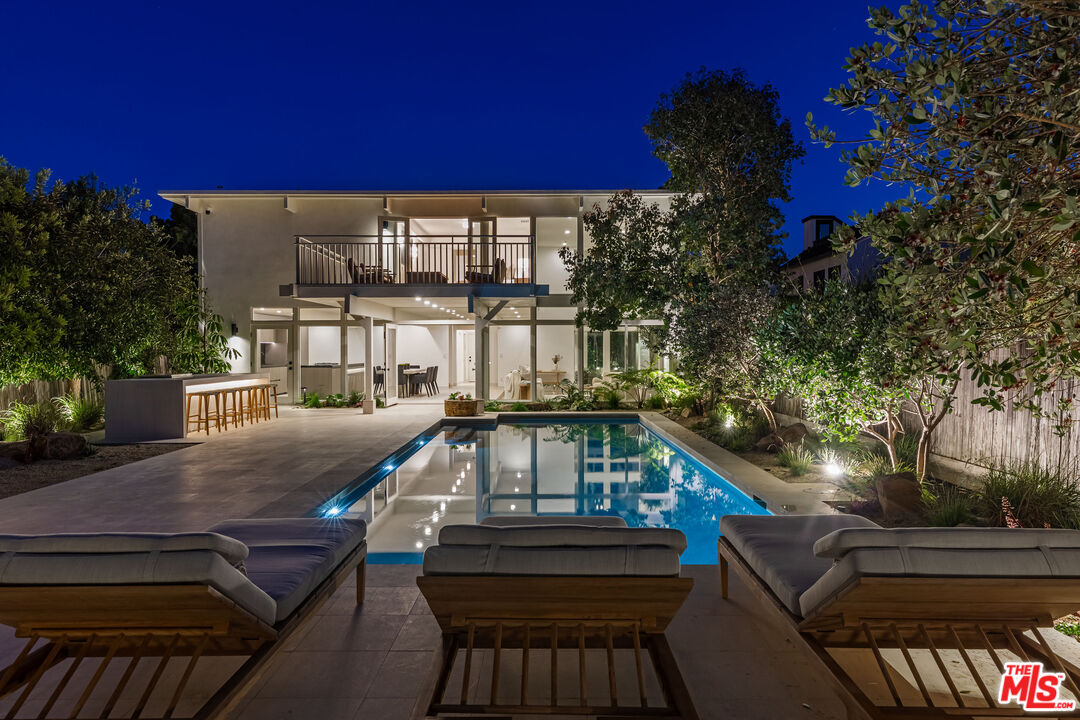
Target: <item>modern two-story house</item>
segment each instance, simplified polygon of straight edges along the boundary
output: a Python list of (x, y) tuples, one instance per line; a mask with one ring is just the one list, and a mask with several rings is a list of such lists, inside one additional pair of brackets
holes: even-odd
[(787, 262), (782, 269), (797, 290), (806, 291), (823, 286), (827, 279), (838, 279), (857, 283), (871, 276), (880, 263), (880, 253), (872, 246), (868, 237), (860, 237), (850, 255), (833, 249), (833, 236), (845, 222), (836, 216), (828, 215), (811, 215), (802, 219), (803, 231), (803, 250)]
[[(566, 270), (558, 254), (564, 246), (583, 251), (591, 242), (582, 223), (583, 212), (607, 201), (615, 191), (393, 192), (187, 190), (160, 192), (162, 197), (197, 212), (199, 227), (199, 268), (212, 305), (231, 331), (230, 344), (239, 354), (231, 363), (235, 372), (266, 371), (298, 399), (305, 393), (365, 392), (365, 409), (374, 411), (376, 395), (391, 404), (418, 390), (431, 376), (415, 377), (429, 367), (439, 389), (469, 392), (475, 397), (529, 400), (546, 395), (564, 378), (581, 386), (606, 373), (649, 365), (649, 352), (632, 323), (612, 332), (596, 332), (574, 326), (575, 307), (569, 303)], [(662, 191), (637, 191), (666, 207), (672, 194)]]

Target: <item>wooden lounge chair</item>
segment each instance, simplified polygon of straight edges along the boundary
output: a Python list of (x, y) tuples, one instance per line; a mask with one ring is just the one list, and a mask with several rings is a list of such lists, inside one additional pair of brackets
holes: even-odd
[(838, 692), (852, 718), (1027, 717), (1018, 703), (996, 702), (1005, 662), (1040, 661), (1048, 672), (1066, 673), (1064, 699), (1079, 699), (1080, 670), (1056, 652), (1046, 632), (1055, 619), (1080, 609), (1080, 531), (988, 528), (919, 528), (885, 529), (857, 516), (726, 516), (721, 520), (719, 545), (722, 592), (726, 598), (730, 566), (757, 597), (779, 615), (794, 641), (804, 647)]
[[(427, 717), (452, 714), (645, 716), (694, 719), (698, 718), (663, 632), (691, 590), (693, 580), (680, 577), (679, 555), (686, 546), (685, 536), (677, 530), (626, 527), (620, 518), (487, 518), (480, 526), (446, 526), (440, 531), (439, 544), (425, 551), (424, 574), (416, 580), (443, 632), (442, 656), (421, 699)], [(637, 676), (618, 678), (617, 659), (625, 659)], [(577, 671), (572, 682), (560, 681), (560, 665)], [(590, 688), (588, 677), (604, 680), (603, 689)], [(530, 672), (531, 667), (549, 666), (543, 673)], [(489, 667), (483, 678), (480, 667)]]
[[(225, 712), (265, 667), (276, 650), (327, 599), (349, 574), (356, 570), (358, 605), (363, 599), (366, 550), (364, 522), (355, 520), (302, 518), (226, 521), (203, 533), (0, 536), (0, 620), (25, 641), (17, 658), (0, 673), (0, 712), (10, 717), (172, 717), (182, 715), (204, 718)], [(184, 696), (199, 659), (210, 656), (242, 656), (229, 669), (238, 667), (212, 695)]]

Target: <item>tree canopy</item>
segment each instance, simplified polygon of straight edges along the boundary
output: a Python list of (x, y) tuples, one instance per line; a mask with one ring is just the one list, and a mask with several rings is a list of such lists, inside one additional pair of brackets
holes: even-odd
[[(870, 26), (882, 40), (851, 49), (848, 86), (832, 90), (826, 100), (848, 112), (867, 111), (874, 120), (867, 137), (842, 154), (849, 165), (848, 183), (880, 180), (909, 188), (911, 195), (859, 220), (860, 226), (886, 258), (882, 280), (883, 300), (907, 320), (891, 337), (922, 397), (920, 413), (929, 410), (931, 426), (947, 411), (961, 373), (970, 372), (984, 392), (976, 402), (998, 410), (1010, 402), (1037, 412), (1046, 411), (1039, 398), (1063, 376), (1080, 371), (1080, 127), (1080, 15), (1073, 4), (1052, 0), (1019, 2), (942, 0), (935, 5), (912, 1), (894, 12), (886, 8), (871, 9)], [(1071, 398), (1062, 398), (1055, 410), (1059, 432), (1071, 425)], [(841, 142), (831, 130), (816, 127), (808, 115), (811, 132), (826, 143)], [(846, 234), (846, 249), (851, 247), (856, 234)]]
[[(566, 249), (561, 254), (570, 274), (568, 285), (574, 303), (581, 303), (576, 322), (598, 330), (611, 330), (627, 319), (658, 319), (664, 324), (649, 335), (655, 345), (679, 352), (682, 368), (699, 382), (710, 384), (709, 390), (759, 399), (757, 348), (737, 337), (752, 326), (736, 326), (769, 306), (766, 292), (776, 279), (782, 255), (782, 216), (776, 203), (787, 200), (791, 166), (805, 151), (792, 136), (790, 122), (779, 114), (777, 93), (770, 85), (753, 85), (742, 71), (700, 71), (687, 75), (673, 91), (662, 95), (645, 128), (655, 155), (667, 164), (671, 175), (664, 187), (678, 193), (667, 207), (626, 190), (586, 213), (583, 221), (593, 244), (582, 255)], [(729, 341), (719, 341), (718, 321), (731, 331)]]
[(169, 247), (170, 241), (159, 223), (145, 223), (139, 218), (146, 208), (130, 188), (106, 188), (93, 176), (49, 184), (49, 172), (40, 170), (35, 176), (0, 159), (0, 385), (44, 379), (98, 378), (103, 368), (117, 378), (150, 372), (162, 355), (176, 366), (196, 365), (190, 346), (204, 341), (185, 330), (195, 310), (208, 311), (199, 301), (197, 280), (191, 258), (180, 257)]

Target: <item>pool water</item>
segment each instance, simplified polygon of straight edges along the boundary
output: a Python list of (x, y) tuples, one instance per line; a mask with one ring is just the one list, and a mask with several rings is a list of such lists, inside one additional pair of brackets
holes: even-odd
[(631, 527), (676, 527), (685, 533), (689, 544), (681, 560), (688, 564), (716, 564), (719, 517), (728, 514), (768, 514), (767, 510), (717, 474), (638, 422), (608, 419), (582, 422), (529, 422), (478, 427), (450, 426), (412, 440), (382, 464), (315, 509), (315, 515), (361, 517), (367, 520), (370, 562), (420, 562), (424, 548), (437, 543), (439, 527), (450, 524), (474, 524), (491, 515), (618, 515)]

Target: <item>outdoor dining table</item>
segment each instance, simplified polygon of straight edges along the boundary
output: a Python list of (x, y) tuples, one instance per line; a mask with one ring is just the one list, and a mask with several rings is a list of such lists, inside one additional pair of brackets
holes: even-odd
[[(403, 396), (407, 397), (411, 395), (411, 385), (408, 381), (409, 376), (422, 375), (426, 374), (427, 370), (419, 368), (411, 368), (403, 371), (403, 373), (406, 377), (406, 381)], [(399, 388), (399, 395), (401, 392), (401, 388)]]

